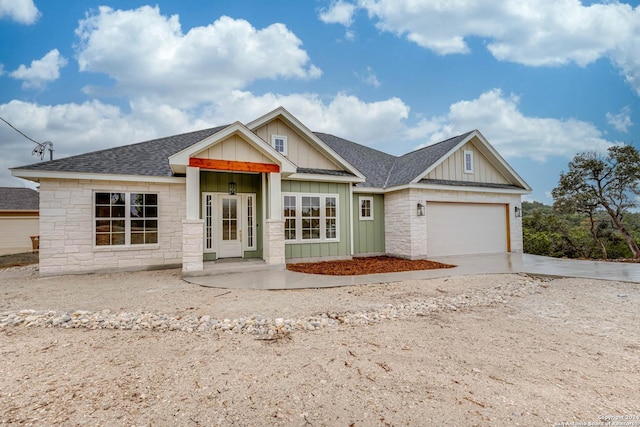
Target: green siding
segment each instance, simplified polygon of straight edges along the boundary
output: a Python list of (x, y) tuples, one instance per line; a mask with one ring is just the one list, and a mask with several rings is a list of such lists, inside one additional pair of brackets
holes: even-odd
[(338, 203), (339, 227), (339, 242), (303, 243), (285, 243), (285, 259), (319, 257), (327, 257), (350, 256), (350, 232), (351, 222), (349, 219), (349, 184), (339, 183), (295, 181), (289, 181), (283, 180), (281, 184), (281, 191), (284, 193), (304, 193), (337, 194), (339, 199)]
[[(201, 171), (200, 176), (200, 186), (201, 192), (213, 192), (226, 193), (228, 190), (228, 184), (232, 181), (236, 183), (237, 193), (254, 193), (256, 196), (256, 229), (257, 239), (256, 246), (257, 250), (251, 251), (244, 251), (244, 258), (262, 258), (262, 250), (263, 246), (262, 239), (262, 226), (261, 222), (262, 216), (262, 196), (261, 192), (262, 186), (261, 174), (249, 174)], [(217, 259), (217, 253), (204, 253), (204, 260), (208, 261)], [(200, 201), (200, 213), (202, 216), (202, 198)]]
[[(354, 254), (360, 254), (385, 253), (385, 232), (384, 209), (384, 196), (381, 194), (357, 194), (353, 193), (353, 202), (354, 210), (353, 214), (354, 232)], [(359, 196), (369, 197), (373, 197), (373, 220), (359, 220)]]

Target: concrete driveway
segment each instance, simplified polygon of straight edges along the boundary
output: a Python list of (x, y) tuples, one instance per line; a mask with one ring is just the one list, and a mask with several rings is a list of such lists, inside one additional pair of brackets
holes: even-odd
[(622, 281), (640, 283), (640, 264), (560, 259), (526, 254), (487, 254), (483, 255), (475, 255), (429, 258), (434, 261), (456, 265), (456, 268), (351, 276), (330, 276), (299, 273), (284, 270), (248, 271), (183, 278), (189, 282), (208, 287), (239, 289), (300, 289), (345, 286), (360, 284), (382, 283), (478, 274), (523, 273), (559, 277), (575, 277)]

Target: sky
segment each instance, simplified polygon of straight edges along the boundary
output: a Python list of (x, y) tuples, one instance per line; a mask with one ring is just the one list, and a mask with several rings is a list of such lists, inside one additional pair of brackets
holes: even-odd
[[(141, 2), (109, 0), (0, 0), (0, 116), (36, 142), (53, 142), (54, 159), (240, 121), (246, 123), (282, 105), (312, 130), (330, 133), (396, 156), (477, 128), (534, 190), (525, 200), (553, 203), (550, 193), (573, 156), (584, 151), (604, 151), (615, 143), (640, 145), (640, 2), (558, 0), (478, 1), (406, 0), (206, 0)], [(13, 177), (7, 169), (41, 161), (30, 153), (36, 145), (0, 120), (0, 186), (35, 187), (34, 183)]]

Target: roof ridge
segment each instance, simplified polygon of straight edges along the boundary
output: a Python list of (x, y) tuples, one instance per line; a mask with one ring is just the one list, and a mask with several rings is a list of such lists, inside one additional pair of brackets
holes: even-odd
[(451, 137), (433, 144), (422, 147), (404, 154), (399, 157), (402, 157), (430, 148), (446, 143), (454, 139), (465, 137), (475, 131), (475, 129), (470, 131), (457, 135)]

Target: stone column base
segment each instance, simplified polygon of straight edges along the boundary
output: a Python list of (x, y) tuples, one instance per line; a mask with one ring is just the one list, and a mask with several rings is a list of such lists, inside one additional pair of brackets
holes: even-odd
[(182, 223), (183, 227), (182, 246), (182, 269), (183, 273), (201, 271), (203, 270), (203, 265), (204, 227), (203, 229), (204, 220), (198, 219), (193, 220), (183, 220)]
[(285, 265), (285, 259), (284, 228), (284, 220), (266, 219), (264, 241), (264, 259), (267, 264), (272, 265)]

